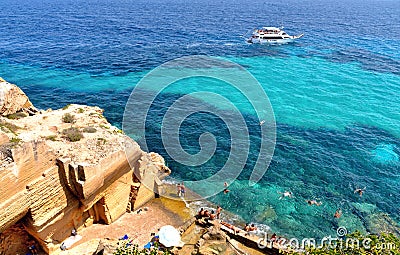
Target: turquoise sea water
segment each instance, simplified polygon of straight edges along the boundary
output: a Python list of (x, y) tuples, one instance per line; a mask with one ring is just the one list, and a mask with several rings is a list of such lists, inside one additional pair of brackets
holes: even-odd
[[(274, 111), (277, 124), (277, 143), (274, 156), (268, 171), (258, 184), (249, 187), (248, 180), (259, 152), (260, 138), (259, 120), (250, 105), (243, 102), (243, 95), (222, 82), (200, 78), (187, 79), (175, 83), (157, 97), (146, 122), (146, 137), (137, 138), (140, 144), (146, 138), (149, 150), (162, 154), (173, 171), (173, 177), (186, 180), (198, 180), (208, 177), (220, 169), (228, 157), (231, 144), (229, 130), (221, 119), (211, 114), (199, 113), (191, 115), (182, 124), (180, 131), (182, 147), (192, 154), (200, 150), (198, 139), (205, 131), (214, 134), (218, 143), (213, 157), (200, 167), (186, 166), (174, 161), (163, 148), (160, 134), (162, 118), (171, 104), (182, 96), (199, 90), (217, 92), (224, 95), (239, 108), (246, 121), (250, 136), (250, 152), (243, 172), (229, 188), (231, 192), (209, 198), (245, 220), (268, 225), (275, 232), (291, 236), (306, 237), (320, 237), (334, 234), (337, 227), (344, 226), (350, 230), (375, 231), (378, 224), (394, 224), (385, 220), (378, 222), (371, 216), (386, 213), (398, 223), (400, 219), (399, 203), (400, 183), (400, 96), (400, 18), (398, 1), (328, 1), (285, 2), (255, 1), (250, 4), (244, 0), (232, 2), (195, 1), (190, 3), (172, 0), (167, 3), (156, 0), (142, 1), (119, 0), (114, 2), (102, 1), (5, 1), (0, 3), (2, 11), (0, 33), (0, 76), (24, 89), (35, 105), (40, 108), (58, 108), (70, 103), (97, 105), (105, 109), (105, 115), (114, 125), (121, 126), (124, 108), (132, 88), (154, 67), (177, 57), (200, 54), (214, 56), (232, 61), (244, 67), (257, 79), (268, 96)], [(290, 34), (305, 32), (305, 37), (293, 44), (272, 47), (246, 44), (240, 36), (255, 26), (284, 24)], [(223, 108), (218, 102), (205, 98), (196, 98), (200, 104), (207, 104), (217, 108)], [(294, 198), (280, 199), (280, 192), (293, 191)], [(307, 199), (315, 199), (322, 202), (321, 206), (307, 206)], [(339, 207), (344, 211), (339, 221), (332, 216)], [(363, 197), (353, 193), (354, 189), (367, 187)]]

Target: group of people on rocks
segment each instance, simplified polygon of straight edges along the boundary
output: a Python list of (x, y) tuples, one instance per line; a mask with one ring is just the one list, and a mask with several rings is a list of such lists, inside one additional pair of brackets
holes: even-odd
[[(217, 207), (216, 211), (212, 210), (210, 211), (206, 209), (202, 208), (201, 207), (196, 217), (199, 219), (204, 218), (211, 220), (220, 219), (222, 208), (221, 206), (217, 206)], [(220, 224), (232, 230), (236, 233), (240, 232), (241, 230), (233, 225), (223, 221), (220, 221)], [(251, 224), (247, 223), (244, 228), (243, 230), (248, 234), (249, 232), (256, 231), (257, 229), (257, 227), (253, 224)]]
[(208, 218), (209, 220), (220, 219), (220, 215), (222, 210), (222, 207), (218, 206), (217, 207), (216, 211), (213, 210), (209, 211), (207, 209), (201, 208), (197, 215), (197, 218)]
[(249, 225), (251, 224), (247, 223), (246, 224), (244, 228), (245, 231), (247, 232), (256, 231), (257, 229), (257, 227), (253, 224)]

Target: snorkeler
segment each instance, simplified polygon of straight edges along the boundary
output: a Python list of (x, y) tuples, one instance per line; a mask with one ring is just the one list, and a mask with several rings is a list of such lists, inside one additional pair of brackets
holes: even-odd
[(307, 203), (310, 205), (314, 205), (318, 206), (322, 205), (322, 202), (318, 202), (315, 200), (307, 200)]
[(335, 218), (339, 219), (342, 215), (342, 211), (339, 207), (339, 210), (338, 208), (334, 215), (334, 219)]
[(277, 192), (281, 194), (281, 197), (278, 199), (280, 200), (286, 197), (291, 198), (293, 198), (293, 193), (290, 191), (284, 191), (286, 192), (281, 193), (283, 192)]
[(366, 187), (365, 187), (362, 189), (358, 188), (354, 190), (354, 194), (357, 193), (361, 196), (359, 197), (362, 197), (363, 193), (366, 189)]

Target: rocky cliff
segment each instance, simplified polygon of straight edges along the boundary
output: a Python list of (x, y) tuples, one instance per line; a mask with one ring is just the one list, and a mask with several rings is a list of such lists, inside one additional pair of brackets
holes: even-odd
[(15, 85), (11, 84), (0, 78), (0, 115), (9, 115), (18, 112), (34, 113), (38, 111), (32, 104), (29, 99), (21, 89)]
[[(52, 254), (59, 251), (60, 244), (70, 235), (72, 229), (79, 229), (97, 223), (109, 224), (125, 213), (135, 209), (153, 198), (159, 182), (159, 177), (169, 173), (169, 169), (164, 164), (163, 158), (157, 154), (143, 152), (137, 143), (124, 134), (117, 128), (109, 124), (103, 116), (100, 108), (81, 105), (70, 105), (58, 110), (37, 111), (30, 102), (27, 96), (16, 86), (0, 80), (0, 232), (0, 254), (17, 254), (18, 246), (24, 246), (23, 238), (19, 241), (11, 237), (17, 233), (28, 232), (40, 245), (45, 252)], [(146, 180), (146, 186), (138, 180)]]

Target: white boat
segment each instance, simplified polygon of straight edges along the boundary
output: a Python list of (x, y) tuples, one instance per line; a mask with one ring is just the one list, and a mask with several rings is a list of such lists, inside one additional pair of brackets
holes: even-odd
[(304, 34), (300, 34), (295, 36), (291, 36), (286, 33), (286, 32), (282, 30), (284, 28), (270, 27), (263, 27), (260, 29), (255, 29), (252, 34), (247, 40), (248, 43), (267, 44), (283, 44), (292, 42), (297, 39), (301, 38)]

